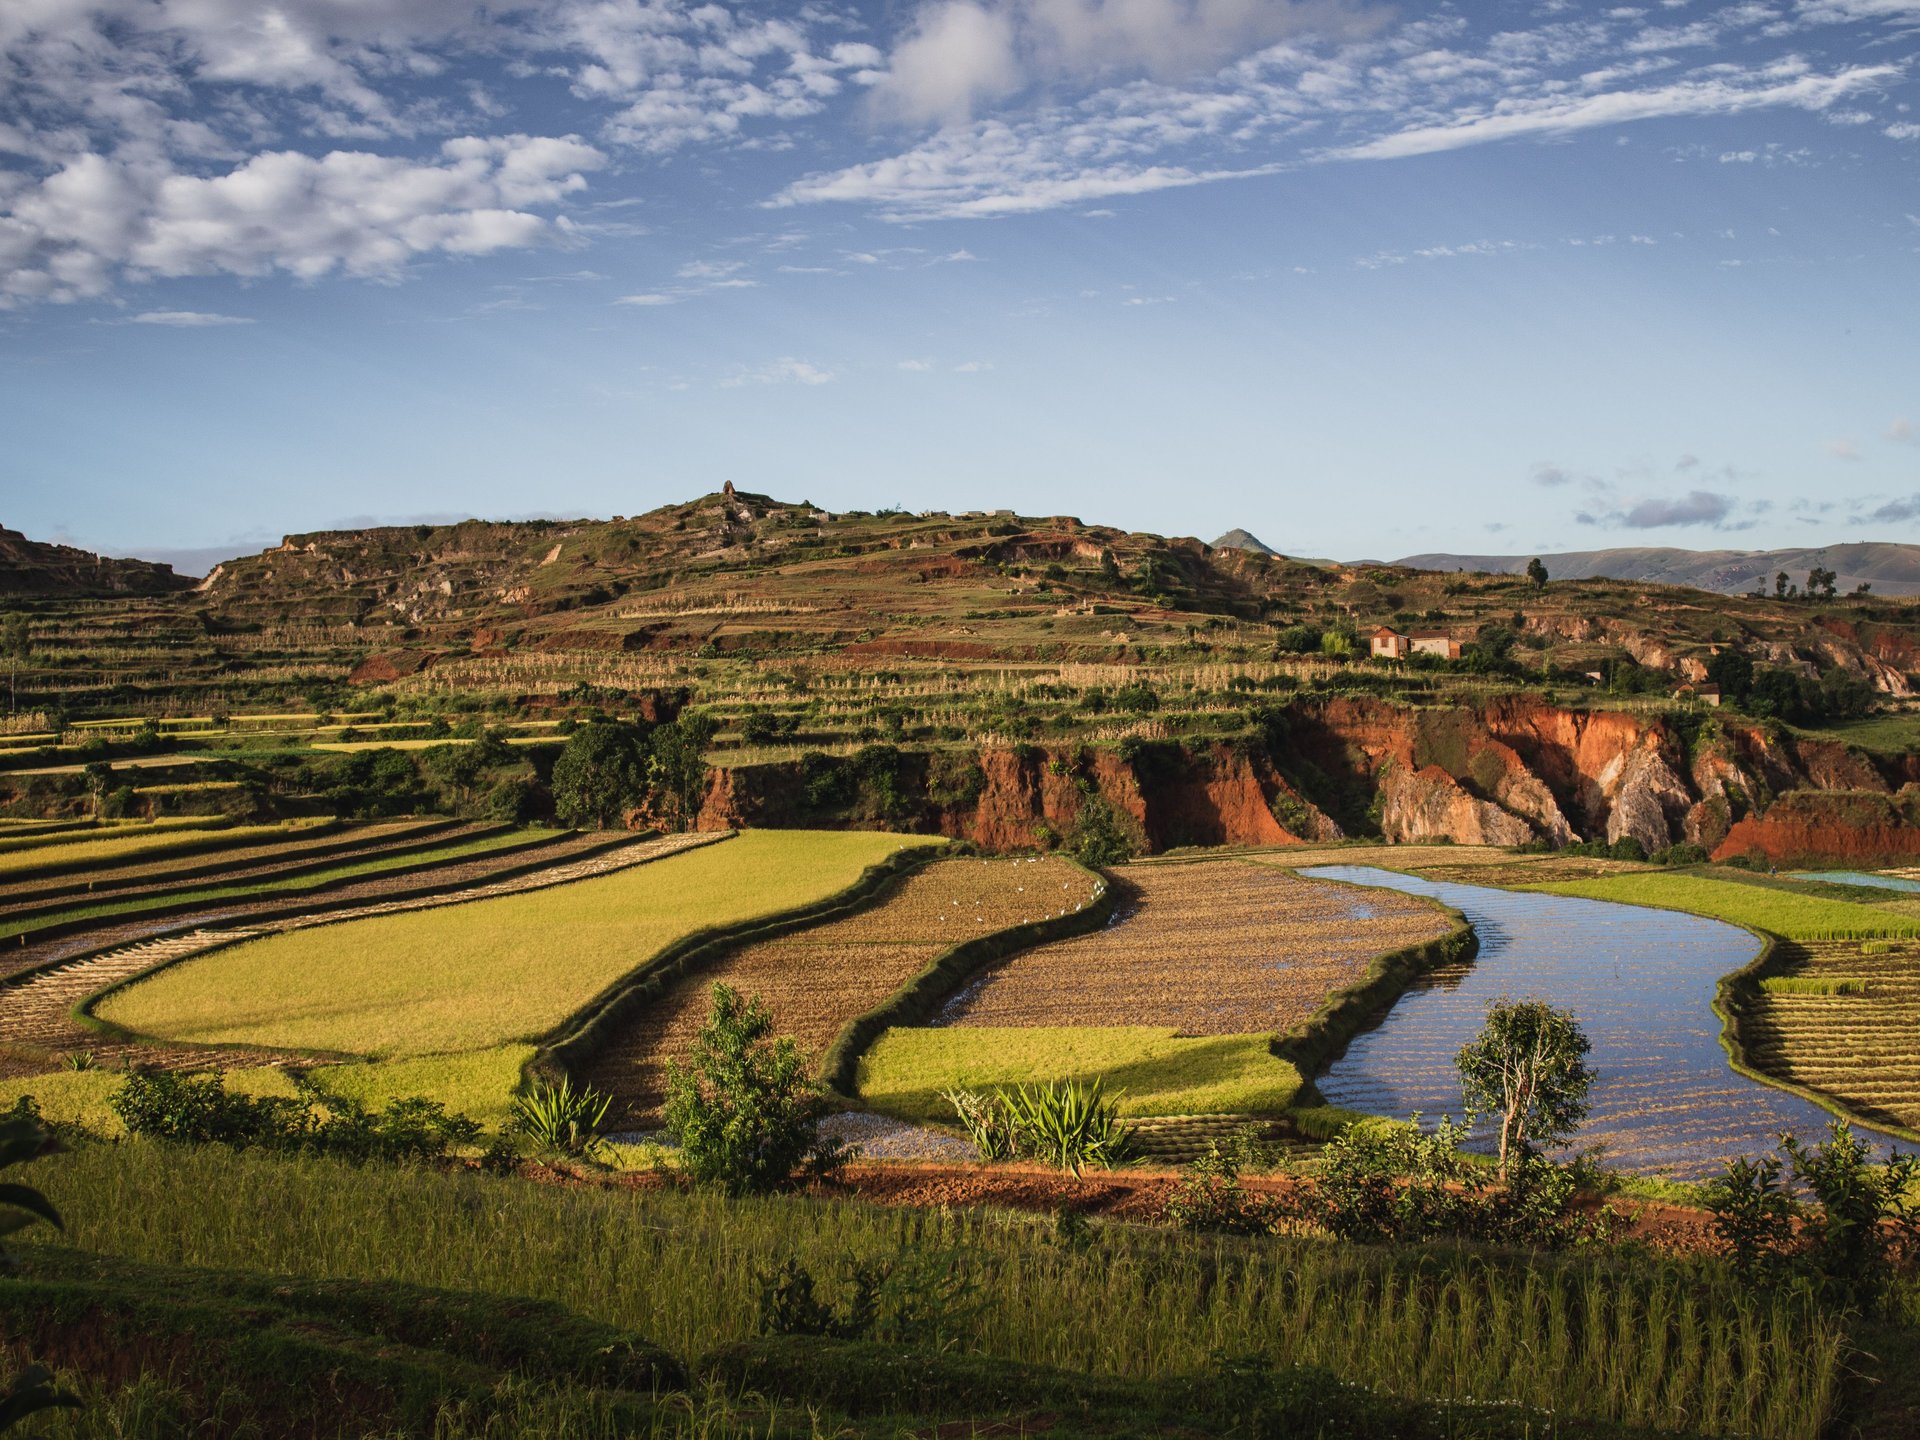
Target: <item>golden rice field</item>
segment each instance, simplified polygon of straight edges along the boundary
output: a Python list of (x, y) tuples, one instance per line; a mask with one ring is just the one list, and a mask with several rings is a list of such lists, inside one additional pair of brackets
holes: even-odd
[(942, 1023), (964, 1027), (1164, 1026), (1188, 1036), (1284, 1032), (1311, 1014), (1330, 992), (1358, 980), (1374, 956), (1445, 935), (1452, 923), (1440, 909), (1415, 897), (1306, 879), (1270, 865), (1225, 859), (1187, 864), (1128, 866), (1117, 872), (1131, 891), (1118, 922), (1096, 932), (1026, 951), (996, 967), (952, 1006)]
[(42, 837), (8, 838), (0, 842), (0, 879), (160, 858), (207, 849), (294, 838), (313, 829), (315, 821), (294, 821), (263, 825), (238, 826), (220, 822), (204, 821), (195, 825), (146, 824), (115, 828), (109, 833), (81, 832), (83, 839), (64, 834)]
[(737, 948), (685, 978), (631, 1019), (588, 1070), (589, 1083), (614, 1097), (629, 1119), (651, 1117), (663, 1099), (667, 1061), (686, 1055), (708, 1013), (712, 984), (723, 983), (768, 1001), (779, 1033), (793, 1035), (808, 1054), (818, 1058), (850, 1020), (876, 1007), (955, 944), (1080, 908), (1094, 896), (1095, 877), (1064, 859), (958, 859), (936, 860), (895, 885), (881, 901), (849, 917)]
[(1789, 946), (1783, 984), (1766, 986), (1741, 1025), (1750, 1061), (1766, 1073), (1824, 1093), (1864, 1116), (1920, 1130), (1920, 941), (1822, 942)]
[(101, 1018), (144, 1034), (180, 1043), (239, 1044), (348, 1053), (388, 1059), (487, 1049), (540, 1037), (665, 946), (698, 929), (732, 924), (817, 902), (851, 885), (866, 867), (923, 838), (870, 832), (754, 831), (623, 871), (548, 889), (413, 913), (394, 914), (274, 935), (182, 963), (107, 997), (96, 1009)]

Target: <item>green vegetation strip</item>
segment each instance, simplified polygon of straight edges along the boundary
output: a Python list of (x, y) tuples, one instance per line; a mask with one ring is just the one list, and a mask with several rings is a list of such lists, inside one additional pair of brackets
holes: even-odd
[[(1431, 1247), (1415, 1251), (1284, 1238), (1251, 1243), (1124, 1226), (1099, 1226), (1097, 1244), (1079, 1251), (1054, 1241), (1051, 1220), (964, 1209), (916, 1210), (810, 1198), (732, 1201), (713, 1194), (532, 1186), (465, 1171), (378, 1167), (134, 1142), (80, 1146), (24, 1170), (67, 1215), (71, 1245), (148, 1264), (236, 1267), (308, 1280), (376, 1281), (544, 1300), (690, 1359), (757, 1339), (765, 1274), (791, 1258), (830, 1285), (849, 1259), (911, 1258), (929, 1276), (962, 1278), (977, 1301), (947, 1314), (951, 1354), (1161, 1385), (1212, 1367), (1218, 1355), (1263, 1356), (1280, 1365), (1315, 1365), (1393, 1395), (1530, 1404), (1563, 1419), (1621, 1422), (1695, 1433), (1814, 1440), (1831, 1417), (1846, 1368), (1843, 1326), (1796, 1293), (1759, 1294), (1712, 1269), (1636, 1251), (1514, 1256)], [(819, 1387), (850, 1384), (821, 1354), (813, 1362)]]
[(1269, 1036), (1260, 1035), (1181, 1037), (1168, 1027), (969, 1027), (898, 1027), (888, 1030), (858, 1062), (857, 1096), (874, 1109), (910, 1120), (952, 1124), (955, 1112), (940, 1092), (953, 1088), (985, 1090), (1023, 1084), (1103, 1080), (1122, 1115), (1138, 1117), (1209, 1114), (1276, 1113), (1293, 1104), (1303, 1079), (1292, 1064), (1275, 1061)]
[(119, 916), (173, 913), (226, 900), (295, 896), (323, 891), (356, 879), (383, 874), (427, 870), (493, 854), (504, 854), (552, 845), (563, 832), (511, 829), (451, 845), (394, 855), (381, 855), (337, 865), (295, 877), (275, 876), (256, 881), (188, 889), (107, 901), (0, 923), (0, 940), (73, 928), (88, 922)]
[(1777, 885), (1726, 880), (1690, 873), (1632, 873), (1575, 881), (1512, 887), (1518, 889), (1683, 911), (1796, 940), (1849, 939), (1920, 936), (1920, 920), (1871, 905), (1809, 895)]
[(100, 999), (93, 1011), (101, 1020), (146, 1036), (187, 1043), (252, 1045), (394, 1058), (477, 1050), (544, 1036), (647, 959), (695, 931), (782, 912), (823, 899), (852, 883), (866, 866), (916, 840), (873, 832), (757, 831), (609, 875), (552, 888), (423, 912), (387, 915), (285, 933), (228, 948), (163, 970)]

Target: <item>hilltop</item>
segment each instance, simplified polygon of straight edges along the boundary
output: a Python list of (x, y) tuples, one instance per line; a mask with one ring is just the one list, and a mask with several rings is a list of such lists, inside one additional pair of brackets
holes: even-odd
[[(1579, 579), (1602, 577), (1653, 584), (1689, 586), (1722, 594), (1743, 595), (1760, 588), (1772, 593), (1778, 573), (1786, 572), (1794, 585), (1802, 584), (1809, 569), (1817, 566), (1836, 572), (1836, 588), (1844, 594), (1865, 583), (1876, 594), (1892, 596), (1920, 595), (1920, 545), (1867, 542), (1820, 547), (1753, 551), (1731, 550), (1701, 551), (1652, 547), (1627, 547), (1540, 555), (1554, 578)], [(1522, 574), (1532, 555), (1463, 555), (1435, 552), (1404, 557), (1396, 565), (1429, 570)]]
[(195, 582), (174, 573), (170, 565), (135, 559), (111, 559), (74, 547), (31, 540), (21, 533), (0, 526), (0, 596), (55, 596), (158, 595), (187, 590)]

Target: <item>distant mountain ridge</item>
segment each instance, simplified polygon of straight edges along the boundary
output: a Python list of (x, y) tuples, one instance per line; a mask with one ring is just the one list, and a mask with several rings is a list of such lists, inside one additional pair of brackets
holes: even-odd
[(158, 595), (192, 588), (193, 580), (176, 574), (170, 565), (137, 559), (112, 559), (73, 547), (31, 540), (21, 533), (0, 526), (0, 596), (72, 597), (122, 595)]
[[(1833, 570), (1841, 594), (1868, 583), (1875, 594), (1885, 596), (1920, 596), (1920, 545), (1885, 542), (1864, 542), (1818, 547), (1754, 551), (1728, 550), (1702, 551), (1656, 547), (1629, 547), (1539, 554), (1553, 579), (1581, 579), (1603, 577), (1654, 584), (1681, 585), (1723, 594), (1747, 594), (1760, 587), (1771, 593), (1778, 573), (1785, 570), (1792, 584), (1804, 585), (1808, 569), (1816, 566)], [(1522, 574), (1532, 555), (1471, 555), (1434, 552), (1406, 556), (1393, 564), (1420, 569)]]

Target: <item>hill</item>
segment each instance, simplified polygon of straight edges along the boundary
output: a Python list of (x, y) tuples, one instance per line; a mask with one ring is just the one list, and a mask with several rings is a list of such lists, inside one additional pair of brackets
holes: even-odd
[[(1688, 586), (1727, 595), (1749, 594), (1759, 587), (1771, 592), (1777, 575), (1784, 570), (1793, 584), (1803, 584), (1807, 571), (1816, 565), (1836, 571), (1838, 590), (1847, 593), (1866, 583), (1876, 595), (1920, 596), (1920, 545), (1865, 542), (1822, 547), (1753, 551), (1728, 550), (1702, 551), (1654, 547), (1626, 547), (1540, 555), (1554, 579), (1610, 578), (1645, 583)], [(1531, 556), (1427, 553), (1403, 558), (1395, 564), (1419, 569), (1522, 574)]]
[(1276, 555), (1280, 553), (1269, 546), (1245, 529), (1235, 528), (1218, 537), (1212, 544), (1213, 549), (1239, 549), (1261, 554)]
[(78, 548), (30, 540), (25, 535), (0, 526), (0, 596), (69, 597), (125, 595), (130, 596), (162, 595), (192, 588), (193, 580), (175, 574), (169, 565), (135, 559), (111, 559)]

